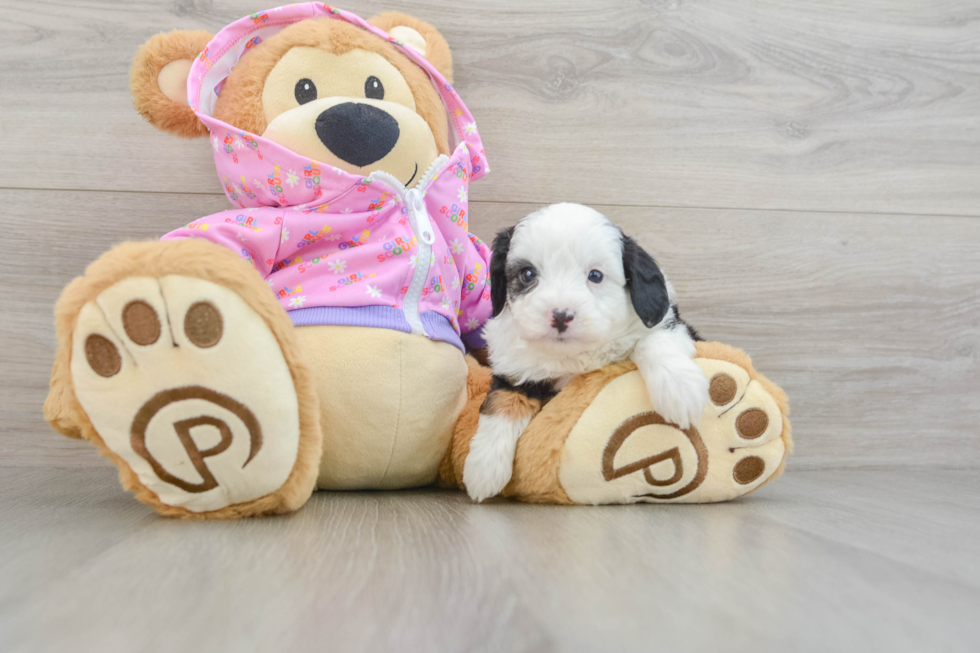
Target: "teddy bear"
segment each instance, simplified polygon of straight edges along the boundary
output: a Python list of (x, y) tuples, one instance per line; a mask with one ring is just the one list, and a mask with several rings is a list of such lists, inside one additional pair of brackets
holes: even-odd
[[(233, 209), (191, 221), (155, 242), (125, 243), (106, 253), (64, 289), (54, 311), (58, 344), (44, 416), (63, 435), (89, 440), (118, 467), (123, 486), (162, 514), (189, 519), (242, 517), (296, 511), (315, 490), (394, 489), (432, 485), (461, 488), (462, 465), (491, 376), (480, 360), (482, 326), (491, 314), (488, 246), (469, 231), (468, 186), (490, 171), (474, 119), (452, 85), (452, 55), (436, 28), (402, 13), (385, 13), (369, 20), (321, 3), (303, 3), (248, 15), (214, 34), (179, 30), (155, 36), (142, 46), (132, 64), (130, 80), (136, 110), (155, 128), (186, 138), (209, 137), (220, 181)], [(791, 446), (785, 394), (754, 370), (747, 356), (720, 343), (699, 343), (697, 360), (710, 380), (712, 402), (697, 429), (677, 429), (652, 412), (639, 375), (626, 362), (582, 376), (542, 407), (518, 444), (513, 477), (503, 495), (526, 501), (561, 503), (629, 503), (641, 501), (722, 501), (749, 493), (779, 475)]]

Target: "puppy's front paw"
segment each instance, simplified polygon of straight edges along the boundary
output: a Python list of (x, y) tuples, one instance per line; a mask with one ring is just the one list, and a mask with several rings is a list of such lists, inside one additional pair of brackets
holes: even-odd
[(463, 480), (467, 493), (474, 501), (479, 502), (499, 494), (511, 479), (517, 440), (523, 430), (523, 425), (499, 416), (481, 415), (478, 429), (470, 444), (470, 450), (464, 465)]
[(700, 367), (691, 359), (683, 358), (669, 364), (661, 364), (653, 371), (644, 375), (654, 410), (667, 421), (675, 424), (683, 430), (698, 424), (708, 400), (709, 383)]

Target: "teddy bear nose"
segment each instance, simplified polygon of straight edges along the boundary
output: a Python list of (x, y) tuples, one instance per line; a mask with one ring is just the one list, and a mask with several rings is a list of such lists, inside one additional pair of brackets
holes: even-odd
[(317, 117), (315, 125), (316, 133), (323, 145), (339, 158), (358, 167), (369, 165), (381, 159), (391, 151), (399, 139), (400, 131), (397, 120), (385, 111), (371, 105), (352, 102), (346, 102), (327, 109)]

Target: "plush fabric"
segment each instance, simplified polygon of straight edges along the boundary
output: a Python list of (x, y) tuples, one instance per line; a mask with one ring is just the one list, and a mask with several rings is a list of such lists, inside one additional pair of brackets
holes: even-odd
[(296, 338), (311, 369), (321, 408), (320, 419), (324, 442), (318, 481), (320, 489), (394, 489), (427, 485), (435, 480), (439, 463), (447, 450), (456, 420), (466, 399), (468, 368), (460, 351), (451, 345), (387, 329), (337, 326), (296, 327)]
[[(228, 518), (293, 511), (305, 503), (314, 488), (321, 455), (320, 410), (310, 373), (296, 341), (294, 328), (259, 276), (233, 253), (209, 243), (198, 241), (181, 241), (168, 243), (126, 243), (115, 248), (89, 266), (84, 276), (77, 278), (65, 288), (55, 308), (55, 324), (58, 343), (49, 393), (44, 406), (45, 419), (64, 435), (89, 440), (118, 467), (122, 484), (140, 500), (166, 515), (187, 518)], [(156, 493), (144, 485), (125, 459), (108, 447), (77, 398), (72, 370), (76, 324), (82, 311), (114, 286), (133, 278), (162, 278), (170, 275), (205, 280), (231, 290), (262, 320), (276, 341), (291, 376), (298, 408), (299, 440), (293, 470), (279, 489), (257, 498), (211, 511), (197, 512), (162, 502)], [(120, 401), (117, 408), (122, 412), (130, 408)]]
[[(106, 446), (122, 457), (140, 479), (165, 504), (197, 512), (209, 512), (271, 494), (284, 484), (297, 459), (299, 440), (298, 402), (289, 367), (271, 330), (235, 291), (209, 281), (176, 274), (157, 278), (141, 276), (122, 280), (82, 307), (76, 323), (71, 368), (75, 394)], [(100, 365), (100, 359), (114, 352), (118, 365)], [(88, 344), (94, 340), (100, 344), (94, 362)]]
[[(435, 138), (439, 154), (450, 154), (447, 114), (439, 94), (432, 91), (432, 84), (425, 71), (404, 57), (396, 47), (353, 25), (327, 18), (299, 22), (288, 32), (281, 32), (269, 38), (259, 47), (249, 50), (231, 72), (226, 82), (227, 90), (222, 89), (214, 109), (214, 116), (222, 121), (254, 134), (263, 134), (267, 124), (261, 102), (266, 77), (287, 50), (299, 46), (316, 48), (337, 54), (343, 54), (355, 49), (379, 54), (398, 69), (408, 83), (416, 102), (416, 110), (428, 123)], [(417, 28), (425, 24), (402, 14), (393, 13), (380, 16), (388, 26), (411, 24)], [(435, 30), (426, 25), (425, 31), (441, 41), (451, 70), (451, 56), (444, 40)], [(431, 57), (428, 49), (426, 57), (439, 71), (443, 70)], [(431, 51), (438, 56), (443, 48), (436, 47)], [(370, 23), (377, 24), (373, 18)]]
[(369, 19), (369, 22), (384, 31), (398, 38), (398, 28), (409, 28), (421, 35), (425, 42), (425, 52), (421, 54), (443, 75), (448, 82), (453, 83), (453, 62), (451, 50), (444, 38), (432, 25), (408, 15), (398, 12), (386, 12)]
[(161, 72), (171, 62), (194, 60), (212, 38), (212, 34), (202, 31), (187, 31), (175, 30), (169, 34), (158, 34), (141, 46), (130, 67), (130, 87), (136, 110), (147, 120), (163, 130), (185, 138), (194, 138), (208, 135), (208, 130), (195, 116), (193, 110), (184, 102), (175, 101), (161, 90), (159, 84)]

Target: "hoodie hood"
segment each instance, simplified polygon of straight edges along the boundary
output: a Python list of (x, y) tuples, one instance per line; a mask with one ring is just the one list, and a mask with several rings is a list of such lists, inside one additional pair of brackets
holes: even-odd
[[(250, 133), (213, 117), (216, 100), (227, 77), (244, 53), (293, 23), (313, 18), (326, 18), (344, 21), (393, 44), (409, 59), (425, 71), (443, 100), (449, 118), (452, 159), (469, 159), (469, 180), (479, 179), (489, 172), (482, 143), (473, 117), (451, 84), (419, 53), (358, 16), (322, 3), (311, 2), (279, 7), (244, 17), (220, 30), (193, 63), (188, 78), (187, 95), (189, 104), (203, 124), (209, 129), (216, 168), (226, 194), (233, 205), (240, 208), (271, 207), (309, 208), (331, 201), (363, 182), (366, 178), (300, 155), (259, 135)], [(440, 162), (441, 156), (423, 178), (428, 178)]]

